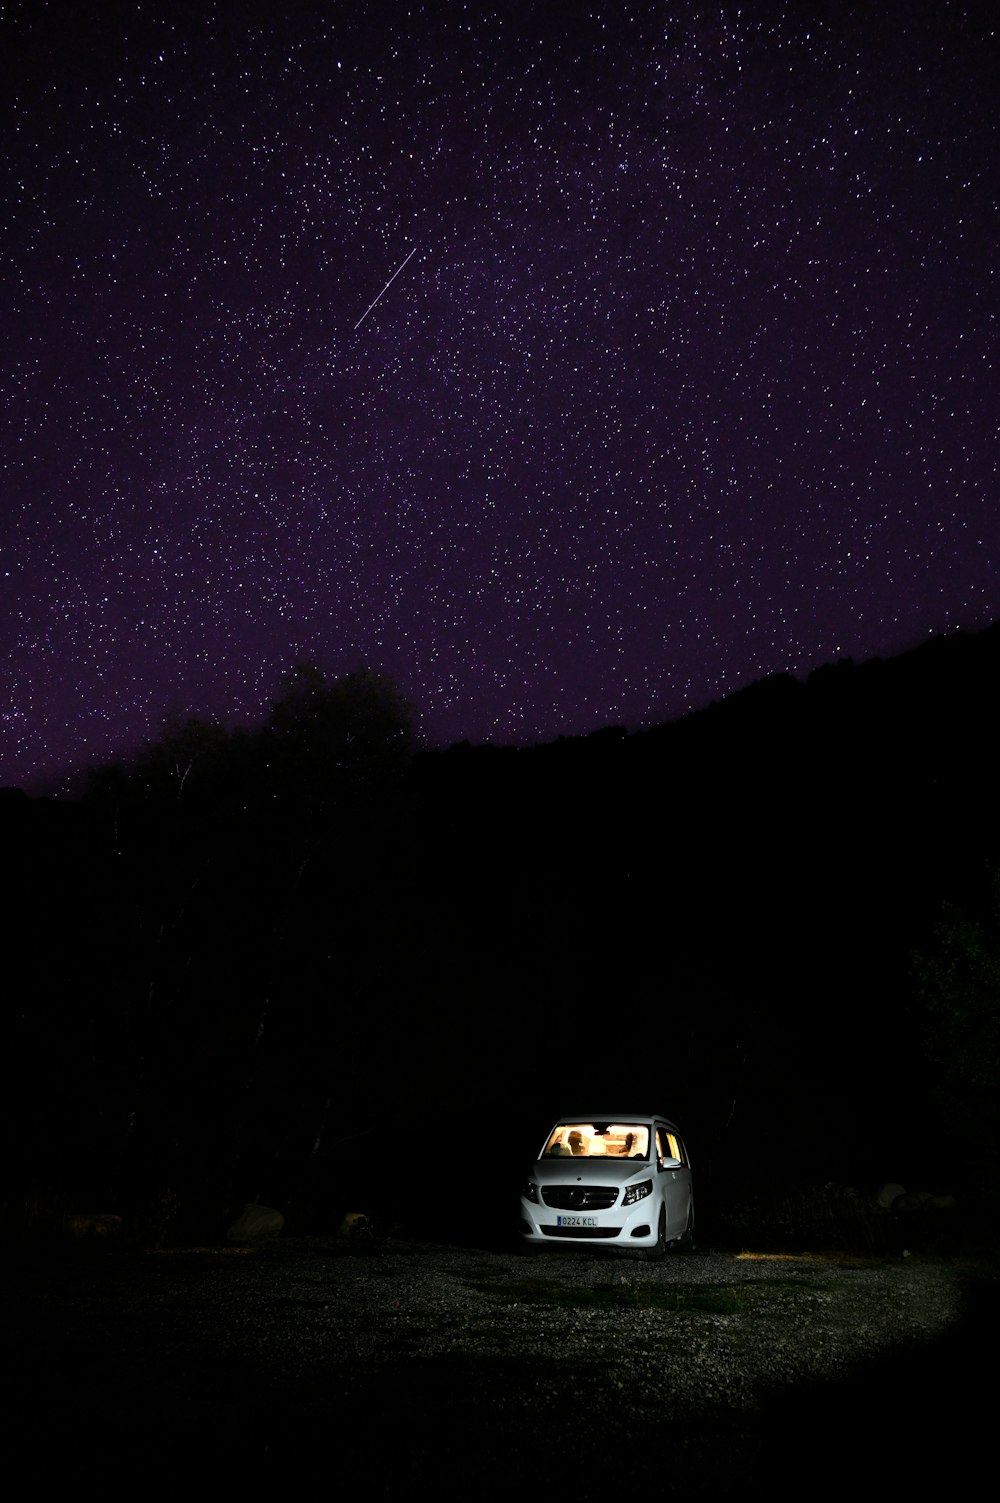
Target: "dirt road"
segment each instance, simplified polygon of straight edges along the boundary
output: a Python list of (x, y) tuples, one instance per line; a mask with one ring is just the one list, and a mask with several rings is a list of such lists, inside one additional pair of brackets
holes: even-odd
[(388, 1243), (356, 1246), (310, 1239), (261, 1250), (81, 1255), (79, 1250), (24, 1260), (16, 1318), (18, 1438), (35, 1478), (66, 1480), (107, 1469), (145, 1489), (201, 1478), (214, 1485), (304, 1481), (318, 1476), (367, 1497), (397, 1497), (408, 1487), (450, 1496), (502, 1497), (538, 1484), (584, 1500), (653, 1484), (717, 1499), (783, 1478), (851, 1484), (859, 1468), (893, 1482), (951, 1478), (956, 1462), (986, 1440), (988, 1396), (974, 1375), (982, 1351), (992, 1356), (996, 1332), (995, 1284), (953, 1266), (902, 1260), (869, 1264), (813, 1258), (746, 1258), (702, 1252), (652, 1265), (575, 1253), (533, 1258), (476, 1249)]

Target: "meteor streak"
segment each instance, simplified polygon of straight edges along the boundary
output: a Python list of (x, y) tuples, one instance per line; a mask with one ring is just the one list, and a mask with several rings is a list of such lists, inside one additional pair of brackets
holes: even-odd
[(418, 247), (415, 246), (396, 270), (365, 312), (353, 327), (355, 332), (357, 329), (380, 300), (396, 278), (404, 268)]

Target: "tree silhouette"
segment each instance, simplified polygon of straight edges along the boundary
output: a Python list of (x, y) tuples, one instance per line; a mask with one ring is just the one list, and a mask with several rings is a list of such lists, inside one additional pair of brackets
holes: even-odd
[(346, 775), (367, 777), (401, 768), (413, 753), (412, 707), (403, 700), (390, 677), (364, 669), (330, 681), (315, 663), (301, 662), (282, 680), (280, 693), (273, 704), (263, 739), (283, 764), (308, 770), (310, 781), (338, 780)]
[(303, 663), (286, 676), (262, 726), (232, 731), (196, 717), (172, 717), (129, 768), (102, 769), (93, 776), (87, 802), (97, 828), (93, 857), (107, 923), (93, 986), (111, 1031), (122, 1020), (110, 1050), (121, 1082), (122, 1181), (180, 1187), (201, 1180), (218, 1197), (228, 1192), (252, 1195), (307, 1155), (329, 1101), (343, 1102), (341, 1083), (349, 1070), (360, 995), (371, 983), (371, 947), (361, 943), (382, 886), (380, 831), (391, 821), (392, 792), (413, 751), (411, 712), (387, 677), (364, 670), (330, 681), (315, 664)]
[(934, 928), (932, 946), (913, 955), (912, 968), (918, 997), (924, 1009), (925, 1040), (930, 1058), (939, 1072), (936, 1094), (947, 1114), (952, 1130), (976, 1166), (993, 1172), (1000, 1145), (1000, 864), (991, 868), (985, 896), (973, 908), (944, 903)]

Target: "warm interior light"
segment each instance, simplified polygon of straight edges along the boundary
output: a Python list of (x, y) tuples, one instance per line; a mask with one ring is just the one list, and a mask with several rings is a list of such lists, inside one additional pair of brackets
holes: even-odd
[(545, 1156), (603, 1156), (621, 1158), (647, 1157), (649, 1141), (648, 1127), (632, 1124), (600, 1124), (603, 1130), (598, 1134), (596, 1123), (562, 1123), (553, 1132), (544, 1150)]

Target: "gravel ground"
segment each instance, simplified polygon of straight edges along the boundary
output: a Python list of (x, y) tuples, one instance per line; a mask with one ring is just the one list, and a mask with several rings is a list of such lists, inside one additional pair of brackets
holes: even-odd
[(58, 1477), (110, 1461), (161, 1480), (198, 1474), (222, 1481), (301, 1478), (319, 1472), (373, 1496), (395, 1496), (404, 1485), (448, 1495), (506, 1496), (515, 1488), (555, 1485), (584, 1499), (668, 1479), (689, 1494), (719, 1498), (807, 1467), (813, 1479), (850, 1485), (858, 1467), (924, 1483), (939, 1464), (942, 1476), (989, 1431), (976, 1366), (993, 1348), (996, 1285), (953, 1264), (695, 1253), (652, 1264), (572, 1250), (532, 1257), (489, 1250), (406, 1244), (343, 1244), (303, 1238), (260, 1250), (51, 1257), (28, 1267), (20, 1307), (20, 1436), (36, 1469)]

